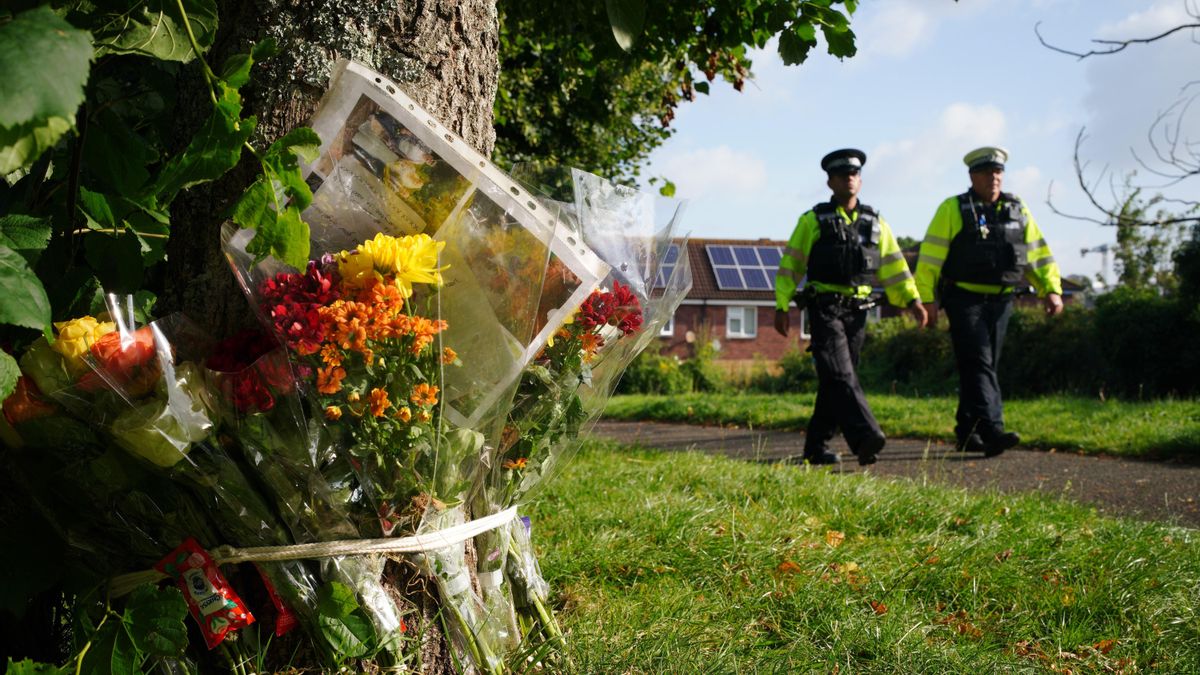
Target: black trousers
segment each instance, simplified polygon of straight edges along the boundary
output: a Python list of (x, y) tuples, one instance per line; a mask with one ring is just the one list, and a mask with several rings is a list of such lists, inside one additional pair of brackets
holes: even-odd
[(1004, 431), (1002, 401), (997, 372), (1008, 322), (1012, 312), (1012, 296), (1006, 293), (995, 295), (973, 293), (952, 287), (944, 294), (943, 307), (949, 319), (952, 342), (959, 376), (959, 401), (956, 416), (956, 434), (961, 442), (971, 433), (979, 433), (985, 442)]
[(866, 400), (856, 373), (856, 368), (865, 336), (866, 311), (848, 305), (837, 295), (822, 295), (812, 300), (808, 309), (811, 326), (811, 348), (818, 376), (818, 390), (813, 412), (807, 431), (804, 455), (814, 455), (825, 451), (828, 443), (840, 428), (851, 448), (855, 448), (867, 437), (882, 433)]

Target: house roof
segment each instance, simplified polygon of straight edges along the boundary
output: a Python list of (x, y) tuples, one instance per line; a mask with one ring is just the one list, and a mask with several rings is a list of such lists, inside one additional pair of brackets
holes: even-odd
[(688, 254), (692, 276), (692, 289), (686, 297), (691, 300), (765, 300), (774, 301), (775, 295), (774, 290), (761, 291), (745, 290), (720, 290), (706, 250), (707, 245), (756, 246), (786, 246), (787, 242), (763, 238), (755, 240), (741, 239), (705, 239), (693, 238), (688, 243)]

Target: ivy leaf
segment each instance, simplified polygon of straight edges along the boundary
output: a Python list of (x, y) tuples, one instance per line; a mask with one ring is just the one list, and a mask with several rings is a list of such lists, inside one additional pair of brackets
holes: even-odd
[[(83, 11), (78, 15), (93, 19), (88, 26), (94, 35), (97, 57), (109, 54), (134, 54), (169, 61), (189, 62), (196, 56), (189, 40), (177, 0), (125, 0), (107, 13)], [(215, 0), (183, 0), (182, 4), (197, 43), (204, 52), (213, 44), (218, 24), (218, 13)]]
[(0, 323), (16, 325), (39, 330), (48, 329), (50, 321), (50, 305), (41, 282), (33, 272), (23, 257), (8, 246), (0, 246)]
[(631, 50), (637, 38), (642, 32), (645, 20), (645, 5), (644, 0), (606, 0), (606, 9), (614, 38), (623, 51), (627, 52)]
[(374, 628), (360, 607), (353, 592), (347, 587), (336, 582), (330, 582), (319, 590), (317, 606), (318, 614), (318, 623), (325, 638), (339, 653), (342, 658), (355, 658), (364, 656), (370, 653), (376, 640)]
[(180, 591), (174, 587), (160, 589), (148, 584), (136, 588), (128, 600), (122, 619), (124, 627), (132, 639), (134, 646), (140, 651), (150, 656), (174, 657), (182, 654), (188, 643), (187, 628), (184, 622), (188, 609)]
[(676, 185), (672, 181), (664, 179), (664, 184), (659, 190), (660, 195), (670, 198), (676, 194)]
[(169, 160), (163, 168), (153, 190), (161, 208), (165, 208), (182, 189), (218, 178), (236, 165), (241, 156), (243, 147), (254, 131), (256, 120), (252, 117), (242, 120), (241, 115), (241, 99), (235, 88), (219, 84), (221, 95), (211, 114), (183, 152)]
[(312, 200), (311, 190), (303, 178), (300, 169), (300, 161), (311, 162), (317, 160), (321, 139), (312, 128), (302, 127), (290, 132), (273, 143), (264, 155), (263, 161), (282, 185), (285, 193), (301, 212), (310, 205)]
[(51, 225), (47, 220), (30, 216), (17, 214), (12, 214), (0, 217), (0, 246), (5, 246), (19, 253), (31, 266), (35, 265), (42, 251), (47, 247), (51, 234)]

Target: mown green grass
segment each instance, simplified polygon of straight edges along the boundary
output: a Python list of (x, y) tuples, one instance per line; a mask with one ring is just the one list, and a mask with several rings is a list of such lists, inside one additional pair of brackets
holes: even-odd
[(570, 642), (569, 673), (1043, 672), (1200, 672), (1200, 540), (1197, 531), (1099, 516), (1093, 509), (1049, 498), (978, 493), (863, 475), (839, 475), (792, 466), (759, 464), (691, 453), (660, 453), (591, 442), (532, 509), (534, 536)]
[[(1200, 400), (1168, 400), (1136, 402), (1058, 396), (1005, 402), (1006, 427), (1021, 434), (1023, 446), (1118, 455), (1200, 459)], [(809, 419), (816, 394), (699, 394), (668, 396), (629, 395), (613, 397), (604, 412), (608, 419), (669, 421), (803, 430)], [(885, 433), (889, 436), (952, 441), (956, 400), (952, 397), (912, 397), (890, 394), (868, 394), (868, 400)]]

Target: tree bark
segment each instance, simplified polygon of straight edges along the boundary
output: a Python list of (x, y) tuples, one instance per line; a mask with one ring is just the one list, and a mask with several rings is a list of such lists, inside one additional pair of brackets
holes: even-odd
[[(271, 37), (278, 41), (279, 54), (253, 70), (251, 85), (244, 89), (245, 113), (258, 117), (255, 146), (262, 148), (307, 121), (325, 90), (335, 60), (346, 57), (368, 65), (390, 78), (444, 124), (485, 155), (490, 155), (496, 138), (491, 118), (498, 77), (499, 30), (495, 0), (219, 0), (221, 28), (216, 44), (206, 59), (216, 69), (230, 55), (247, 52), (252, 44)], [(219, 233), (226, 214), (260, 169), (247, 161), (215, 183), (187, 192), (177, 200), (172, 212), (173, 232), (168, 246), (167, 279), (157, 313), (182, 309), (216, 336), (224, 336), (252, 320), (248, 305), (219, 249)], [(453, 673), (446, 639), (442, 636), (433, 584), (421, 583), (411, 566), (390, 564), (384, 578), (399, 603), (414, 611), (405, 620), (423, 636), (420, 659), (423, 673)], [(211, 109), (202, 82), (179, 88), (192, 93), (181, 102), (181, 139), (188, 139)]]
[[(252, 44), (273, 37), (279, 44), (279, 54), (254, 69), (252, 82), (244, 91), (245, 113), (258, 117), (255, 146), (263, 148), (290, 130), (305, 124), (326, 88), (333, 65), (339, 57), (359, 61), (389, 77), (445, 125), (485, 155), (490, 155), (496, 140), (491, 118), (498, 77), (499, 28), (494, 0), (223, 0), (220, 4), (220, 34), (206, 59), (217, 69), (229, 55), (247, 52)], [(180, 197), (173, 208), (164, 297), (160, 298), (159, 313), (180, 309), (211, 328), (215, 335), (225, 335), (249, 319), (249, 309), (219, 250), (219, 230), (233, 204), (257, 174), (258, 167), (248, 160), (216, 183), (191, 190)], [(188, 98), (180, 102), (181, 138), (188, 139), (211, 109), (201, 83), (179, 87)]]

